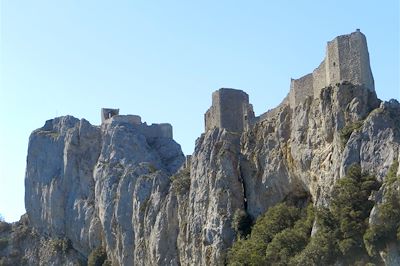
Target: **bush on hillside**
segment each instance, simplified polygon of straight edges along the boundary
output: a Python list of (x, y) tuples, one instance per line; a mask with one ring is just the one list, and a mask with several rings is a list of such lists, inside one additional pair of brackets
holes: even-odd
[(107, 255), (105, 249), (101, 247), (98, 247), (91, 252), (88, 258), (88, 266), (101, 266), (105, 263), (107, 259)]

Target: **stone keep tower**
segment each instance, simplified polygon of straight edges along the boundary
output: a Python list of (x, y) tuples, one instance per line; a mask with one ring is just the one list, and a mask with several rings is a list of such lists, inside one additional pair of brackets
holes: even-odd
[(298, 79), (291, 79), (291, 89), (289, 95), (290, 106), (293, 108), (308, 97), (318, 98), (320, 94), (321, 89), (330, 85), (334, 86), (338, 83), (349, 82), (355, 85), (362, 85), (371, 91), (375, 91), (374, 82), (371, 70), (367, 43), (365, 35), (358, 29), (351, 34), (339, 36), (327, 43), (326, 56), (320, 65), (313, 72)]
[(101, 122), (103, 123), (107, 120), (114, 116), (119, 115), (119, 109), (106, 108), (102, 108), (101, 111)]
[(358, 28), (357, 31), (347, 35), (338, 36), (333, 41), (328, 42), (325, 62), (326, 70), (326, 85), (340, 83), (343, 81), (347, 81), (358, 85), (362, 85), (374, 92), (374, 81), (370, 67), (369, 54), (365, 35), (361, 33)]
[(249, 98), (247, 94), (240, 90), (222, 88), (212, 93), (212, 105), (205, 114), (205, 131), (215, 128), (223, 128), (233, 132), (241, 132), (247, 129), (255, 119), (252, 105), (249, 102)]

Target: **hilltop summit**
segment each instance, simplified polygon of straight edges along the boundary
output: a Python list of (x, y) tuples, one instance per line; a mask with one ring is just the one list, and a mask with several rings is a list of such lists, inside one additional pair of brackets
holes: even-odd
[[(337, 37), (328, 43), (325, 59), (312, 73), (291, 81), (289, 94), (278, 107), (256, 118), (248, 96), (244, 91), (222, 88), (212, 94), (212, 106), (205, 112), (205, 131), (196, 141), (195, 149), (191, 157), (185, 158), (178, 143), (173, 140), (172, 126), (168, 124), (146, 125), (138, 115), (120, 115), (118, 109), (102, 109), (102, 125), (97, 126), (70, 116), (60, 117), (47, 121), (44, 126), (32, 132), (29, 142), (25, 183), (26, 216), (11, 228), (3, 225), (0, 236), (11, 239), (0, 249), (1, 263), (7, 264), (50, 265), (76, 265), (97, 259), (109, 265), (222, 265), (233, 262), (227, 252), (233, 244), (241, 239), (243, 230), (273, 207), (282, 202), (289, 202), (301, 210), (308, 206), (330, 208), (335, 184), (346, 176), (352, 166), (357, 165), (362, 172), (372, 174), (382, 185), (366, 198), (372, 202), (368, 223), (369, 229), (381, 223), (381, 207), (393, 191), (399, 192), (399, 179), (400, 135), (400, 104), (395, 100), (381, 102), (376, 95), (365, 36), (358, 30), (350, 34)], [(367, 251), (378, 250), (373, 259), (388, 265), (399, 265), (398, 240), (392, 237)], [(364, 249), (364, 263), (370, 258), (362, 241), (355, 244), (349, 235), (350, 243)], [(304, 238), (309, 240), (318, 229), (317, 220), (311, 220), (312, 230)], [(343, 263), (344, 259), (337, 252), (336, 263)], [(260, 256), (267, 254), (263, 249)]]

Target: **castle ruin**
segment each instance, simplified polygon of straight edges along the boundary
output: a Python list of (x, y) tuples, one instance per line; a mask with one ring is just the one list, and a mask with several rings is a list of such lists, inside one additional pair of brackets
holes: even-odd
[(101, 122), (103, 123), (108, 119), (114, 116), (119, 114), (119, 109), (106, 108), (102, 108), (101, 111)]
[(131, 125), (142, 134), (147, 138), (168, 138), (173, 139), (173, 130), (172, 125), (168, 123), (164, 123), (147, 125), (147, 122), (142, 123), (140, 116), (136, 115), (119, 115), (119, 109), (102, 108), (101, 111), (102, 125), (110, 124), (114, 122), (119, 123), (126, 123)]
[[(290, 90), (288, 97), (289, 107), (293, 109), (308, 98), (318, 99), (323, 88), (347, 82), (357, 85), (363, 85), (367, 90), (375, 91), (374, 82), (371, 69), (367, 44), (365, 35), (358, 29), (350, 34), (338, 36), (327, 43), (325, 58), (321, 63), (313, 72), (298, 79), (291, 79)], [(249, 102), (249, 95), (242, 91), (228, 88), (222, 88), (212, 93), (212, 105), (207, 111), (204, 116), (205, 124), (205, 132), (215, 128), (223, 128), (229, 131), (239, 133), (248, 129), (257, 121), (263, 118), (263, 114), (259, 117), (255, 117), (252, 106)], [(103, 108), (101, 112), (102, 118), (102, 123), (107, 123), (111, 121), (117, 121), (129, 123), (133, 125), (146, 136), (151, 138), (160, 137), (165, 137), (172, 138), (172, 126), (169, 124), (153, 124), (149, 126), (145, 123), (142, 123), (140, 116), (131, 115), (119, 116), (119, 109)]]
[(229, 131), (236, 132), (241, 132), (247, 129), (254, 122), (255, 118), (252, 105), (249, 102), (248, 94), (240, 90), (222, 88), (212, 93), (212, 105), (205, 114), (205, 130), (207, 131), (214, 128), (223, 128)]
[(292, 79), (290, 87), (289, 102), (292, 109), (308, 97), (319, 98), (320, 92), (324, 87), (335, 85), (339, 83), (348, 82), (357, 85), (362, 85), (371, 91), (375, 90), (373, 77), (370, 65), (368, 49), (365, 35), (357, 28), (356, 32), (346, 35), (339, 36), (327, 43), (326, 56), (322, 63), (313, 72), (298, 79)]
[[(318, 99), (323, 88), (347, 82), (357, 85), (361, 85), (372, 91), (375, 90), (373, 77), (370, 66), (369, 55), (365, 36), (358, 28), (355, 32), (337, 37), (327, 43), (326, 55), (323, 61), (313, 72), (298, 79), (291, 79), (290, 90), (288, 97), (288, 101), (291, 109), (293, 109), (309, 97), (313, 99)], [(205, 114), (205, 132), (214, 128), (223, 128), (233, 132), (241, 132), (246, 130), (256, 122), (263, 119), (268, 112), (259, 117), (255, 117), (252, 106), (249, 102), (249, 98), (247, 94), (240, 90), (223, 88), (212, 93), (212, 105)]]

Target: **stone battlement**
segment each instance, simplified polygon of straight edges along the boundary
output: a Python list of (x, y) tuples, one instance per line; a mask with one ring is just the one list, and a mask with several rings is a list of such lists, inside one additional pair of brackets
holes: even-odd
[(341, 35), (332, 40), (327, 43), (326, 56), (320, 65), (313, 72), (298, 79), (291, 79), (291, 89), (289, 95), (289, 101), (292, 109), (308, 97), (318, 98), (322, 88), (339, 83), (349, 82), (355, 85), (362, 85), (371, 91), (375, 90), (373, 77), (370, 65), (366, 36), (357, 29), (357, 31), (347, 35)]
[(247, 94), (240, 90), (226, 88), (222, 88), (212, 93), (212, 105), (205, 114), (205, 131), (215, 128), (223, 128), (233, 132), (241, 132), (248, 128), (253, 123), (255, 118), (252, 105), (249, 102), (249, 98)]
[(136, 115), (119, 115), (119, 109), (104, 108), (101, 110), (102, 124), (110, 124), (114, 122), (119, 123), (127, 123), (132, 125), (142, 134), (147, 138), (158, 138), (160, 137), (173, 139), (173, 130), (172, 125), (168, 123), (164, 123), (147, 125), (147, 122), (142, 123), (140, 116)]

